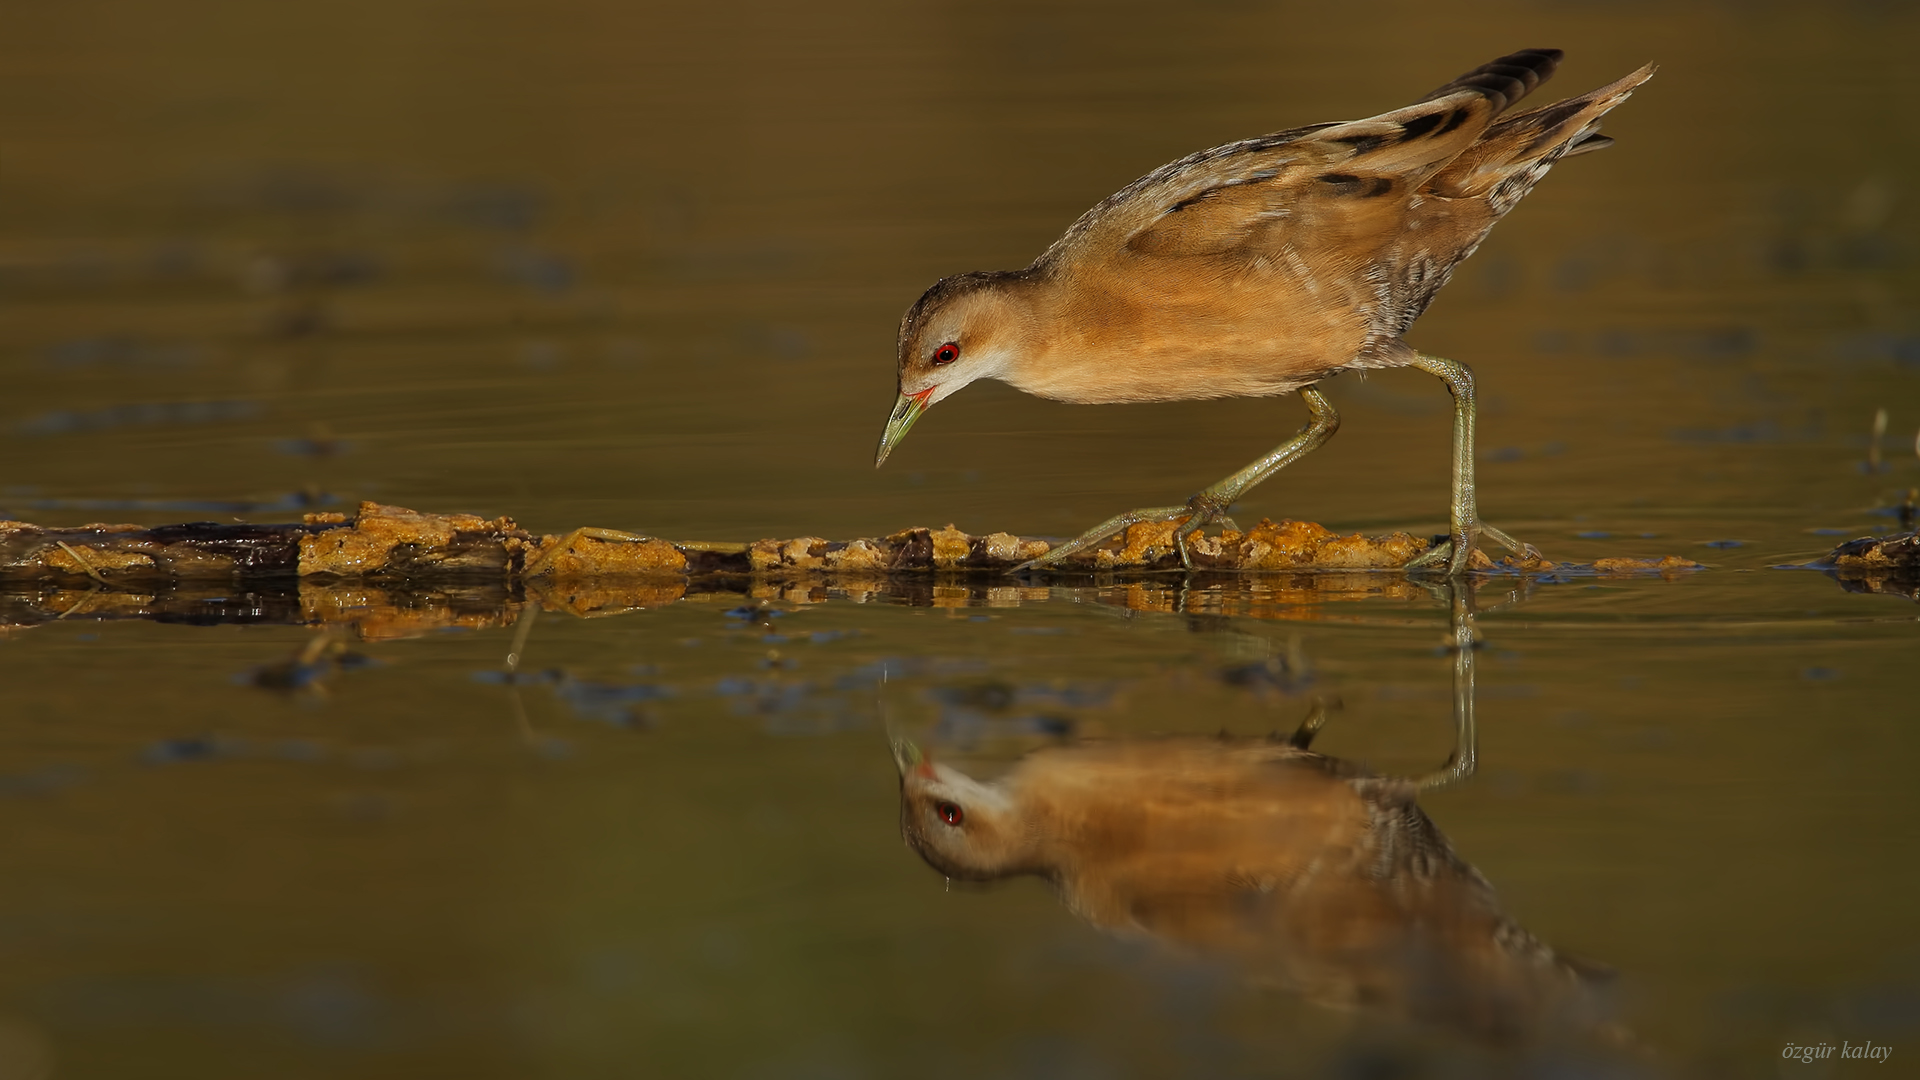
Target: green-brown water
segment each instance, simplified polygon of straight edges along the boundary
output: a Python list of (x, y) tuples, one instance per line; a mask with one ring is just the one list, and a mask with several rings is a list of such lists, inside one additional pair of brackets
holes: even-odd
[[(1920, 477), (1920, 275), (1912, 15), (1897, 6), (1526, 5), (1497, 12), (1392, 4), (1359, 12), (1223, 3), (1172, 12), (1146, 5), (841, 7), (52, 5), (9, 11), (0, 66), (0, 510), (31, 522), (285, 520), (331, 499), (505, 515), (548, 532), (590, 523), (685, 538), (871, 535), (915, 523), (1060, 536), (1122, 508), (1175, 501), (1279, 441), (1304, 415), (1297, 400), (1065, 407), (981, 384), (932, 410), (882, 472), (869, 463), (889, 403), (899, 311), (942, 273), (1024, 264), (1085, 207), (1163, 160), (1250, 133), (1386, 110), (1505, 50), (1559, 44), (1570, 56), (1545, 94), (1581, 92), (1654, 59), (1662, 72), (1606, 124), (1619, 146), (1559, 167), (1467, 264), (1411, 336), (1481, 377), (1481, 504), (1488, 518), (1561, 559), (1680, 553), (1710, 568), (1675, 580), (1579, 581), (1479, 594), (1479, 775), (1422, 803), (1522, 925), (1556, 947), (1617, 968), (1612, 1008), (1644, 1054), (1559, 1037), (1511, 1050), (1247, 985), (1236, 972), (1086, 926), (1034, 879), (952, 891), (900, 842), (888, 725), (985, 773), (1054, 736), (1288, 731), (1317, 695), (1345, 702), (1316, 746), (1389, 773), (1432, 768), (1451, 741), (1447, 603), (1421, 594), (1346, 602), (1281, 592), (1251, 615), (1177, 614), (1178, 586), (1131, 608), (1085, 583), (932, 606), (831, 594), (762, 625), (698, 600), (593, 620), (543, 617), (517, 683), (499, 680), (509, 628), (365, 642), (320, 693), (265, 691), (248, 680), (307, 641), (300, 626), (69, 620), (0, 635), (0, 1076), (843, 1076), (1482, 1075), (1502, 1070), (1729, 1076), (1896, 1074), (1920, 1052), (1920, 937), (1912, 927), (1917, 606), (1778, 567), (1894, 524), (1890, 508)], [(1397, 372), (1328, 384), (1346, 425), (1330, 445), (1253, 493), (1240, 513), (1432, 533), (1444, 525), (1448, 399), (1431, 377)], [(1786, 1044), (1889, 1044), (1888, 1064), (1782, 1061)], [(1284, 685), (1246, 688), (1221, 673), (1280, 656), (1297, 661)], [(1864, 469), (1875, 410), (1889, 412), (1881, 471)]]

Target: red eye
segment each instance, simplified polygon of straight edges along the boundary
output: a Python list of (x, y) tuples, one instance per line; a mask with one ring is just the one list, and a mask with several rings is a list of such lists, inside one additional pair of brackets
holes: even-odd
[(960, 347), (955, 343), (950, 342), (942, 345), (933, 353), (932, 363), (936, 365), (945, 365), (954, 362), (960, 354)]
[(936, 804), (936, 811), (943, 822), (950, 826), (959, 826), (964, 820), (964, 811), (958, 805), (948, 802), (941, 802)]

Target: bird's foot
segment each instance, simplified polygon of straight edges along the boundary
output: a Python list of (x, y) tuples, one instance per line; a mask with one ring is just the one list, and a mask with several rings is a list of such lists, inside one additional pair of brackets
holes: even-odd
[(1468, 571), (1475, 544), (1473, 538), (1483, 537), (1499, 544), (1514, 555), (1520, 564), (1540, 564), (1546, 561), (1541, 552), (1532, 545), (1519, 540), (1490, 524), (1478, 522), (1470, 532), (1468, 541), (1463, 544), (1456, 542), (1456, 538), (1447, 538), (1406, 564), (1405, 570), (1416, 571), (1445, 565), (1447, 577), (1456, 577)]
[(1192, 569), (1187, 537), (1211, 522), (1224, 522), (1230, 528), (1237, 528), (1226, 515), (1228, 503), (1203, 491), (1181, 506), (1136, 509), (1113, 517), (1072, 540), (1054, 547), (1043, 555), (1013, 567), (1010, 572), (1016, 573), (1034, 569), (1056, 568), (1074, 555), (1093, 547), (1137, 524), (1177, 521), (1183, 523), (1175, 528), (1175, 544), (1185, 568)]
[(1187, 508), (1189, 512), (1185, 521), (1175, 529), (1175, 545), (1185, 569), (1192, 570), (1193, 566), (1189, 546), (1190, 537), (1199, 532), (1208, 524), (1220, 523), (1230, 530), (1239, 531), (1237, 525), (1227, 514), (1231, 500), (1203, 491), (1190, 498)]

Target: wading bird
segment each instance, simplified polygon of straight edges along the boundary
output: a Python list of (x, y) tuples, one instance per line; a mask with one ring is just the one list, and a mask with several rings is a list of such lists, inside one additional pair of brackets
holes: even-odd
[(1344, 370), (1411, 366), (1444, 379), (1455, 401), (1450, 538), (1413, 562), (1412, 567), (1445, 564), (1449, 577), (1463, 573), (1480, 534), (1530, 559), (1538, 553), (1478, 518), (1473, 475), (1474, 379), (1467, 366), (1411, 348), (1402, 337), (1463, 259), (1558, 160), (1610, 144), (1598, 131), (1600, 119), (1654, 73), (1652, 64), (1588, 94), (1514, 115), (1504, 111), (1552, 75), (1562, 51), (1527, 48), (1478, 67), (1404, 108), (1367, 119), (1306, 126), (1205, 150), (1152, 171), (1091, 209), (1025, 270), (962, 273), (937, 282), (905, 314), (898, 339), (898, 398), (879, 445), (878, 466), (926, 409), (978, 378), (997, 378), (1038, 396), (1076, 403), (1136, 402), (1300, 393), (1312, 418), (1296, 436), (1179, 506), (1140, 509), (1116, 516), (1025, 566), (1052, 565), (1140, 521), (1185, 521), (1175, 532), (1184, 562), (1191, 532), (1219, 520), (1247, 490), (1323, 443), (1336, 430), (1339, 416), (1315, 384)]
[(1415, 801), (1417, 794), (1471, 772), (1471, 729), (1464, 729), (1449, 769), (1420, 779), (1377, 776), (1307, 749), (1323, 715), (1318, 709), (1291, 739), (1179, 738), (1096, 741), (1037, 750), (994, 783), (980, 783), (903, 740), (893, 744), (901, 779), (901, 828), (908, 845), (936, 870), (953, 878), (988, 880), (1031, 874), (1051, 881), (1065, 906), (1096, 927), (1236, 963), (1254, 981), (1330, 1006), (1359, 1008), (1441, 1024), (1495, 1042), (1582, 1028), (1612, 1036), (1593, 990), (1609, 975), (1604, 967), (1564, 956), (1534, 937), (1503, 912), (1487, 879), (1461, 858)]

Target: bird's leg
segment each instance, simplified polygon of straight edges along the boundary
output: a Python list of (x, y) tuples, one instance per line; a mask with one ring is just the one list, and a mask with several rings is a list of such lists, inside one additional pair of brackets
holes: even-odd
[(1414, 779), (1417, 789), (1423, 791), (1446, 787), (1470, 778), (1477, 768), (1477, 729), (1475, 719), (1475, 656), (1479, 643), (1474, 625), (1473, 599), (1470, 584), (1456, 580), (1447, 585), (1450, 613), (1449, 651), (1453, 659), (1453, 718), (1455, 726), (1455, 746), (1445, 766), (1438, 770)]
[(1191, 507), (1179, 506), (1139, 509), (1116, 515), (1071, 541), (1051, 548), (1046, 554), (1012, 568), (1011, 572), (1054, 566), (1070, 556), (1121, 532), (1135, 524), (1174, 520), (1189, 516), (1192, 512)]
[(1187, 523), (1176, 532), (1176, 541), (1184, 565), (1191, 568), (1187, 547), (1187, 537), (1200, 526), (1225, 518), (1226, 510), (1249, 490), (1280, 470), (1320, 446), (1338, 430), (1340, 418), (1330, 401), (1314, 385), (1300, 388), (1299, 395), (1310, 411), (1310, 421), (1292, 438), (1259, 459), (1194, 496), (1188, 505), (1194, 511)]
[(1194, 495), (1184, 506), (1146, 508), (1120, 514), (1033, 560), (1013, 568), (1017, 570), (1058, 565), (1069, 556), (1093, 546), (1137, 523), (1182, 520), (1174, 536), (1184, 567), (1193, 567), (1187, 544), (1188, 536), (1211, 522), (1226, 520), (1227, 509), (1249, 489), (1324, 443), (1339, 428), (1339, 415), (1332, 405), (1317, 388), (1309, 385), (1298, 392), (1312, 414), (1308, 423), (1294, 437), (1242, 469)]
[(1449, 540), (1408, 563), (1409, 570), (1445, 563), (1449, 579), (1465, 573), (1477, 537), (1485, 535), (1526, 560), (1539, 560), (1539, 551), (1478, 519), (1474, 469), (1476, 406), (1474, 376), (1466, 366), (1441, 357), (1417, 354), (1411, 365), (1445, 380), (1455, 404), (1452, 444), (1452, 483)]
[(521, 612), (516, 621), (515, 630), (505, 664), (506, 673), (510, 685), (524, 655), (534, 625), (541, 610), (541, 605), (535, 600), (529, 599), (524, 604)]

